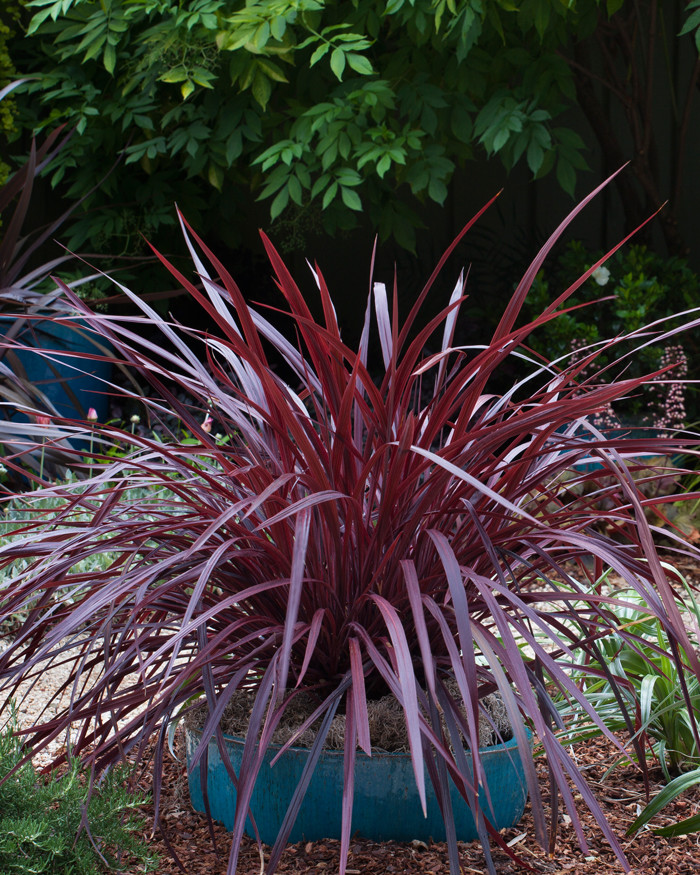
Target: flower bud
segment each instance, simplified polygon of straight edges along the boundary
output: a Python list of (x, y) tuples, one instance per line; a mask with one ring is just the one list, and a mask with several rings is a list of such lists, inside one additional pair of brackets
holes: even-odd
[(87, 420), (90, 421), (97, 421), (98, 417), (97, 411), (92, 407), (91, 406), (88, 410), (87, 415)]
[(208, 413), (201, 425), (202, 430), (207, 434), (211, 432), (213, 421), (212, 417)]

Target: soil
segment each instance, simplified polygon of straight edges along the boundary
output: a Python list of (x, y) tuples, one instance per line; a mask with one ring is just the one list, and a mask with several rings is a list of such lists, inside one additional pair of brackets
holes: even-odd
[[(648, 827), (629, 839), (624, 834), (645, 803), (644, 782), (638, 767), (631, 765), (619, 766), (606, 776), (607, 769), (618, 759), (618, 751), (605, 739), (595, 739), (579, 746), (575, 753), (613, 830), (621, 842), (634, 875), (690, 875), (700, 868), (700, 835), (667, 839), (654, 835)], [(171, 857), (166, 842), (175, 851), (188, 875), (226, 875), (231, 835), (216, 824), (213, 829), (217, 847), (213, 848), (205, 816), (191, 811), (183, 766), (168, 755), (165, 767), (161, 805), (162, 830), (153, 835), (153, 805), (145, 808), (146, 823), (145, 838), (161, 855), (163, 863), (157, 875), (175, 875), (181, 871)], [(596, 873), (620, 873), (624, 871), (582, 803), (580, 813), (589, 849), (584, 853), (580, 850), (570, 819), (564, 812), (559, 814), (557, 846), (552, 854), (537, 845), (529, 805), (519, 826), (503, 832), (503, 839), (521, 859), (520, 866), (499, 849), (492, 851), (498, 875), (530, 871), (550, 875), (592, 875)], [(410, 875), (449, 875), (449, 865), (445, 843), (375, 843), (356, 837), (351, 840), (347, 874), (352, 875), (382, 875), (386, 873), (406, 873)], [(339, 870), (339, 843), (336, 839), (288, 845), (277, 871), (286, 875), (328, 875)], [(700, 813), (700, 787), (693, 788), (654, 818), (653, 827), (660, 827)], [(261, 875), (261, 856), (254, 841), (245, 837), (238, 865), (237, 875)], [(463, 873), (486, 873), (484, 858), (478, 842), (459, 845)], [(661, 770), (651, 770), (651, 795), (663, 787)], [(540, 779), (546, 784), (545, 764), (540, 764)], [(269, 857), (270, 848), (263, 846), (264, 859)], [(138, 875), (137, 869), (127, 871), (128, 875)], [(144, 790), (150, 781), (144, 776)]]
[[(373, 749), (384, 752), (409, 753), (408, 734), (403, 710), (394, 697), (390, 695), (366, 702), (370, 740)], [(296, 747), (311, 748), (321, 721), (318, 720), (300, 734), (299, 729), (312, 715), (318, 703), (304, 692), (294, 698), (286, 708), (281, 720), (272, 736), (272, 743), (282, 745), (293, 739)], [(479, 713), (479, 747), (485, 747), (508, 741), (512, 736), (512, 731), (506, 708), (499, 694), (494, 692), (480, 699), (483, 713)], [(254, 700), (253, 694), (244, 689), (235, 692), (223, 712), (219, 724), (224, 733), (232, 736), (245, 737)], [(324, 745), (324, 749), (343, 750), (345, 745), (345, 714), (338, 714), (333, 719)], [(197, 730), (203, 727), (208, 714), (208, 707), (204, 704), (186, 714), (184, 721), (186, 727)], [(451, 695), (458, 699), (458, 688), (456, 682), (447, 680), (446, 686)], [(466, 713), (462, 707), (462, 715), (466, 718)]]

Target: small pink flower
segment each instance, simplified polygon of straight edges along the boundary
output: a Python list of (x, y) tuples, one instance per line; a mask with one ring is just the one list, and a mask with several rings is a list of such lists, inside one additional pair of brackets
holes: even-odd
[(207, 434), (211, 432), (213, 421), (212, 417), (208, 413), (201, 425), (202, 430)]
[(35, 417), (37, 423), (43, 426), (49, 426), (51, 423), (51, 418), (46, 415), (38, 415)]
[(89, 407), (87, 414), (87, 420), (93, 422), (98, 420), (98, 414), (94, 407)]

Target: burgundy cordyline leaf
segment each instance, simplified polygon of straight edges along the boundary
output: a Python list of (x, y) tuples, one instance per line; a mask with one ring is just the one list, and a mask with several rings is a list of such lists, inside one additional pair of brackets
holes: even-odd
[[(516, 858), (492, 826), (477, 791), (492, 799), (477, 746), (483, 696), (498, 689), (507, 708), (524, 765), (539, 842), (547, 846), (555, 837), (558, 799), (567, 807), (582, 848), (586, 845), (571, 786), (591, 810), (623, 865), (623, 852), (559, 734), (562, 723), (552, 698), (559, 694), (621, 749), (571, 674), (612, 633), (636, 647), (635, 631), (617, 625), (613, 615), (626, 602), (596, 582), (608, 568), (642, 598), (669, 638), (671, 661), (700, 680), (700, 664), (677, 605), (673, 571), (660, 562), (645, 511), (677, 498), (642, 496), (639, 484), (664, 480), (667, 469), (645, 470), (638, 453), (699, 455), (700, 439), (689, 434), (645, 440), (597, 430), (590, 415), (637, 391), (653, 376), (620, 379), (629, 353), (615, 354), (621, 337), (589, 348), (579, 361), (546, 362), (525, 347), (529, 334), (555, 317), (594, 267), (528, 324), (519, 324), (521, 306), (540, 264), (583, 203), (557, 229), (525, 274), (490, 341), (483, 346), (454, 347), (457, 320), (468, 289), (461, 271), (439, 315), (419, 323), (420, 309), (454, 248), (483, 210), (459, 234), (404, 319), (393, 293), (370, 281), (358, 346), (345, 343), (322, 271), (314, 263), (310, 285), (324, 313), (320, 322), (269, 240), (262, 236), (284, 304), (264, 316), (249, 304), (231, 276), (181, 216), (180, 222), (194, 269), (191, 277), (155, 253), (209, 320), (206, 333), (163, 318), (135, 293), (117, 284), (142, 315), (123, 317), (95, 314), (60, 280), (59, 287), (96, 336), (107, 339), (152, 398), (142, 399), (136, 388), (106, 387), (146, 406), (164, 438), (96, 422), (92, 434), (97, 450), (83, 460), (84, 478), (77, 484), (48, 484), (34, 496), (61, 503), (52, 514), (37, 511), (0, 549), (0, 613), (27, 616), (0, 658), (0, 693), (10, 698), (23, 680), (36, 684), (47, 661), (68, 665), (67, 704), (54, 715), (43, 715), (27, 734), (28, 759), (73, 726), (72, 752), (90, 765), (94, 777), (124, 758), (143, 758), (156, 738), (153, 781), (159, 817), (163, 746), (174, 723), (204, 701), (208, 713), (192, 766), (205, 775), (210, 741), (214, 739), (239, 793), (228, 870), (234, 873), (253, 791), (276, 728), (302, 693), (312, 704), (300, 730), (316, 732), (307, 769), (295, 793), (266, 869), (274, 873), (336, 711), (346, 712), (341, 844), (341, 875), (352, 835), (353, 771), (358, 748), (371, 753), (368, 701), (390, 694), (404, 711), (418, 795), (434, 791), (445, 819), (450, 872), (460, 868), (449, 788), (454, 783), (474, 813), (488, 871), (495, 872), (489, 841)], [(239, 690), (254, 702), (238, 775), (225, 754), (219, 717)], [(536, 734), (549, 762), (552, 824), (536, 777), (525, 727)], [(682, 329), (665, 319), (627, 337), (640, 348), (674, 339)], [(496, 396), (491, 379), (512, 361), (517, 375), (508, 391)], [(372, 331), (378, 337), (381, 362), (375, 374), (369, 354)], [(35, 434), (58, 440), (66, 428), (59, 422)], [(698, 550), (675, 537), (675, 553), (698, 556)], [(188, 434), (161, 425), (168, 414), (176, 416)], [(700, 314), (688, 311), (684, 328), (697, 328)], [(221, 440), (200, 427), (211, 415)], [(100, 555), (99, 570), (79, 570)], [(594, 373), (601, 352), (611, 364)], [(606, 678), (614, 689), (622, 684), (609, 670)], [(473, 777), (464, 750), (473, 753)]]
[(356, 751), (358, 740), (355, 717), (355, 707), (353, 697), (349, 695), (346, 701), (346, 714), (344, 748), (345, 752), (344, 763), (341, 829), (341, 838), (339, 875), (344, 875), (347, 867), (347, 860), (352, 829), (352, 815), (354, 795), (354, 774)]
[(416, 692), (416, 681), (409, 647), (404, 628), (393, 606), (380, 596), (374, 594), (373, 599), (382, 613), (392, 642), (393, 652), (397, 662), (397, 674), (400, 685), (406, 721), (409, 745), (415, 776), (423, 811), (426, 816), (426, 806), (424, 764), (420, 739), (419, 716)]

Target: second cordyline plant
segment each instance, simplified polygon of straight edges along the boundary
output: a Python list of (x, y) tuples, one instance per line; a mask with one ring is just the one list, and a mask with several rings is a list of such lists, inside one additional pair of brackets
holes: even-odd
[[(238, 801), (228, 871), (235, 872), (252, 789), (276, 727), (301, 693), (312, 700), (310, 769), (317, 761), (334, 714), (346, 715), (345, 764), (340, 870), (344, 874), (352, 826), (353, 771), (357, 748), (371, 753), (367, 702), (389, 694), (403, 711), (419, 795), (425, 799), (425, 763), (440, 799), (453, 781), (476, 814), (488, 872), (494, 872), (489, 841), (514, 854), (486, 821), (461, 749), (472, 749), (477, 783), (483, 776), (477, 738), (483, 697), (497, 689), (507, 709), (524, 765), (537, 838), (545, 847), (556, 840), (558, 800), (573, 820), (582, 849), (587, 849), (576, 806), (587, 804), (624, 867), (624, 853), (584, 777), (558, 737), (555, 698), (566, 697), (621, 749), (569, 673), (613, 631), (624, 638), (611, 609), (625, 601), (593, 585), (607, 567), (642, 598), (669, 638), (672, 662), (685, 652), (690, 672), (700, 675), (667, 570), (660, 565), (642, 496), (634, 480), (634, 456), (650, 442), (603, 435), (587, 419), (618, 397), (637, 390), (650, 376), (610, 382), (580, 377), (598, 355), (592, 350), (582, 361), (555, 368), (520, 351), (530, 334), (550, 318), (598, 264), (529, 324), (517, 324), (528, 289), (554, 242), (594, 191), (554, 233), (519, 284), (492, 336), (477, 348), (455, 347), (453, 338), (465, 287), (461, 276), (444, 310), (422, 326), (418, 314), (450, 252), (444, 256), (409, 313), (399, 313), (396, 294), (375, 283), (357, 347), (344, 343), (321, 270), (312, 273), (323, 316), (318, 320), (269, 240), (262, 235), (289, 323), (284, 331), (248, 303), (223, 265), (182, 221), (195, 276), (186, 277), (162, 256), (161, 261), (210, 319), (211, 334), (170, 323), (125, 288), (143, 315), (133, 321), (100, 315), (90, 321), (161, 400), (143, 400), (153, 418), (175, 414), (194, 438), (156, 439), (96, 422), (90, 431), (103, 448), (119, 444), (125, 455), (94, 471), (79, 487), (55, 485), (39, 493), (64, 499), (57, 520), (29, 522), (0, 551), (0, 568), (28, 555), (36, 558), (0, 591), (0, 613), (29, 614), (11, 645), (0, 656), (0, 685), (9, 696), (50, 659), (68, 664), (70, 696), (55, 715), (38, 721), (26, 738), (30, 755), (72, 728), (70, 751), (94, 766), (94, 776), (126, 757), (138, 762), (152, 750), (156, 812), (160, 803), (163, 755), (169, 729), (186, 710), (205, 701), (209, 713), (195, 760), (204, 758), (224, 708), (238, 690), (249, 690), (253, 703), (238, 782)], [(275, 871), (305, 790), (301, 783), (265, 866)], [(538, 782), (525, 726), (534, 730), (547, 761), (552, 796)], [(490, 381), (515, 356), (523, 374), (504, 395), (492, 394)], [(606, 492), (608, 509), (571, 489), (572, 475)], [(100, 572), (76, 572), (80, 560), (105, 552), (112, 558)], [(665, 343), (678, 332), (659, 324), (638, 341)], [(164, 335), (162, 346), (139, 335), (144, 318)], [(450, 871), (460, 872), (456, 837), (447, 829)], [(681, 442), (666, 437), (652, 442), (658, 456), (674, 452)], [(370, 364), (373, 338), (378, 341), (378, 366)], [(609, 359), (616, 344), (602, 346)]]

